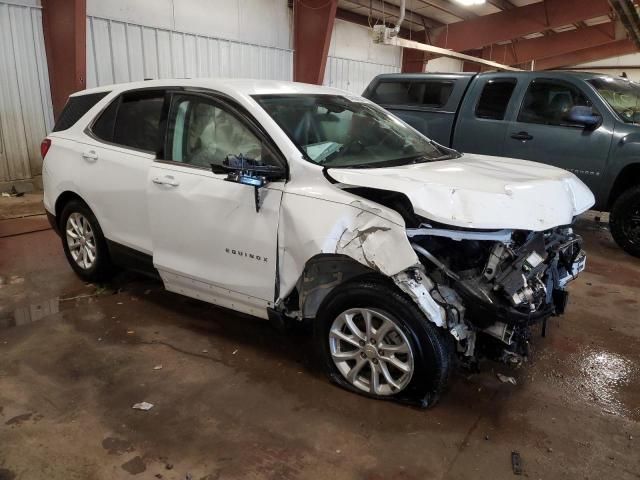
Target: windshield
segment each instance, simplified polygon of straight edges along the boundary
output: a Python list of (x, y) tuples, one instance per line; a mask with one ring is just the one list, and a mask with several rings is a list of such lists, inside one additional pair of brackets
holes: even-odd
[(386, 111), (376, 105), (353, 98), (337, 95), (323, 95), (292, 94), (288, 95), (259, 95), (253, 97), (287, 134), (303, 153), (307, 159), (322, 166), (333, 167), (366, 168), (398, 165), (431, 161), (457, 157), (457, 152), (441, 146), (423, 136)]
[(627, 80), (608, 77), (603, 77), (589, 80), (589, 82), (605, 100), (620, 116), (625, 122), (632, 123), (636, 123), (640, 122), (640, 85)]

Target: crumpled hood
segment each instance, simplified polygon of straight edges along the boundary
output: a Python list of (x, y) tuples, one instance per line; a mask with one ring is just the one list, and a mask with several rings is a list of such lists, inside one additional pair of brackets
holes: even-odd
[(585, 211), (595, 204), (594, 196), (587, 186), (573, 174), (562, 169), (535, 162), (473, 154), (465, 154), (457, 159), (386, 168), (356, 169), (331, 168), (328, 175), (343, 184), (401, 192), (409, 198), (417, 214), (428, 219), (453, 226), (483, 229), (517, 229), (539, 231), (571, 223), (574, 216)]

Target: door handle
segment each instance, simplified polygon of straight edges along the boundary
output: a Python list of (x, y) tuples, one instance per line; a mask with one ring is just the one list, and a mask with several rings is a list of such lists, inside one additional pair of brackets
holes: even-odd
[(165, 176), (162, 178), (156, 177), (152, 178), (152, 182), (155, 184), (161, 185), (165, 185), (175, 187), (179, 186), (180, 183), (174, 177), (170, 176)]
[(89, 150), (82, 153), (82, 158), (87, 161), (89, 162), (93, 162), (97, 161), (98, 157), (97, 153), (93, 150)]
[(525, 142), (526, 141), (534, 139), (532, 138), (534, 137), (527, 133), (529, 132), (522, 131), (520, 132), (511, 134), (511, 138)]

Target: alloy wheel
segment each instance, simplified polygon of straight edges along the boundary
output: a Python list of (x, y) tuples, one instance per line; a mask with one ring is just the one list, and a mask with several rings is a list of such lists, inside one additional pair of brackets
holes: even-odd
[(393, 395), (403, 390), (410, 383), (414, 370), (414, 355), (408, 339), (395, 320), (387, 314), (373, 308), (354, 308), (345, 311), (336, 317), (331, 326), (329, 333), (330, 352), (335, 366), (350, 384), (367, 393), (383, 396)]
[(96, 239), (92, 227), (88, 221), (81, 213), (75, 212), (70, 214), (66, 223), (66, 239), (70, 254), (73, 259), (79, 267), (86, 270), (91, 268), (95, 263), (97, 254)]

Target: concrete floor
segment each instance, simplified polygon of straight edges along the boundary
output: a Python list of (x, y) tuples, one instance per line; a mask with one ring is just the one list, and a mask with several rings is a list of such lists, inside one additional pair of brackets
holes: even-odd
[[(428, 411), (362, 398), (331, 385), (314, 365), (310, 339), (303, 332), (281, 336), (263, 322), (164, 292), (159, 284), (126, 273), (109, 286), (86, 285), (74, 275), (64, 259), (60, 242), (41, 216), (0, 221), (0, 479), (112, 479), (116, 478), (215, 479), (500, 479), (513, 477), (510, 458), (515, 449), (521, 454), (525, 475), (531, 478), (640, 479), (640, 262), (618, 250), (605, 229), (592, 221), (581, 222), (589, 257), (587, 271), (573, 285), (569, 314), (551, 321), (547, 338), (537, 338), (533, 361), (517, 370), (486, 362), (480, 374), (457, 373), (442, 403)], [(517, 377), (517, 386), (498, 382), (497, 371)], [(132, 405), (143, 400), (156, 405), (149, 411), (133, 410)]]

